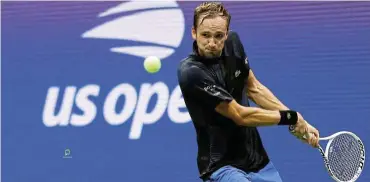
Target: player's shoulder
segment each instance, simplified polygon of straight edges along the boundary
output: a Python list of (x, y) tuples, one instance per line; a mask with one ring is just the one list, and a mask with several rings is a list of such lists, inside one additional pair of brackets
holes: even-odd
[(192, 56), (189, 56), (180, 61), (177, 72), (178, 78), (180, 82), (189, 81), (196, 79), (205, 74), (206, 74), (205, 69), (204, 71), (204, 66), (201, 62), (194, 60), (196, 59)]
[(235, 31), (230, 30), (228, 33), (228, 36), (226, 42), (237, 44), (241, 44), (240, 38), (237, 32)]
[(232, 30), (231, 29), (228, 33), (228, 38), (226, 39), (233, 41), (240, 41), (240, 38), (237, 32)]
[(246, 56), (246, 51), (245, 53), (244, 47), (237, 32), (231, 30), (228, 32), (228, 36), (226, 41), (225, 42), (225, 55), (230, 56), (234, 56), (237, 58), (243, 59), (244, 60)]
[(196, 60), (194, 56), (190, 55), (189, 56), (180, 61), (178, 68), (178, 72), (182, 73), (186, 73), (196, 71), (202, 71), (202, 67), (204, 66), (202, 62)]

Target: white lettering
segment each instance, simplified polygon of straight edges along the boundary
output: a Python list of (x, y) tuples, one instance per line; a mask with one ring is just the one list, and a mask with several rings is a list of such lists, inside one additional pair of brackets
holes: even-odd
[[(140, 138), (142, 134), (144, 125), (150, 125), (155, 123), (162, 118), (167, 108), (167, 113), (170, 120), (177, 124), (184, 124), (192, 120), (188, 112), (179, 86), (175, 87), (171, 94), (166, 84), (162, 82), (157, 82), (153, 84), (149, 83), (142, 84), (138, 93), (134, 86), (128, 83), (122, 83), (113, 88), (106, 96), (102, 109), (104, 119), (111, 125), (119, 125), (125, 123), (133, 114), (131, 127), (129, 133), (129, 139), (135, 140)], [(64, 93), (59, 96), (60, 87), (51, 87), (48, 89), (42, 117), (44, 125), (48, 127), (63, 126), (69, 125), (78, 127), (87, 126), (93, 122), (100, 108), (93, 102), (91, 97), (98, 97), (100, 92), (100, 86), (95, 84), (90, 84), (78, 89), (74, 86), (69, 86), (65, 88)], [(73, 112), (74, 103), (77, 108), (83, 112), (78, 114)], [(122, 106), (117, 104), (122, 95), (124, 98), (124, 103)], [(153, 109), (148, 108), (154, 103)], [(61, 107), (56, 109), (59, 102)]]
[[(114, 125), (119, 125), (124, 123), (132, 114), (135, 108), (137, 99), (137, 94), (135, 89), (132, 85), (125, 83), (118, 85), (114, 88), (112, 90), (107, 96), (104, 105), (103, 114), (105, 119), (109, 124)], [(118, 98), (123, 95), (125, 96), (125, 103), (122, 109), (119, 113), (116, 113), (116, 106)]]
[(48, 90), (43, 112), (43, 121), (44, 125), (48, 127), (52, 127), (58, 125), (63, 126), (67, 126), (72, 111), (73, 105), (76, 89), (76, 87), (72, 86), (70, 86), (65, 89), (64, 96), (62, 100), (62, 103), (60, 108), (58, 114), (54, 114), (57, 112), (55, 110), (57, 103), (59, 92), (59, 87), (50, 87)]
[[(141, 86), (139, 98), (138, 103), (133, 119), (132, 125), (129, 136), (130, 139), (139, 139), (141, 135), (143, 126), (144, 124), (149, 125), (147, 124), (152, 124), (159, 120), (162, 116), (166, 109), (169, 95), (169, 91), (167, 85), (162, 82), (158, 82), (152, 85), (146, 83)], [(155, 106), (152, 112), (148, 113), (147, 114), (147, 110), (150, 99), (154, 94), (158, 94), (158, 98)]]
[(85, 126), (91, 123), (94, 119), (96, 115), (97, 111), (96, 105), (87, 97), (92, 96), (98, 96), (100, 89), (101, 88), (97, 85), (87, 85), (87, 86), (80, 88), (76, 96), (75, 100), (77, 107), (83, 111), (85, 113), (81, 115), (73, 114), (72, 115), (70, 121), (71, 125), (76, 126)]
[(170, 99), (169, 98), (168, 111), (168, 115), (171, 120), (175, 123), (181, 124), (184, 123), (191, 121), (191, 119), (189, 114), (186, 110), (186, 112), (180, 112), (180, 108), (186, 108), (186, 106), (183, 98), (182, 97), (182, 93), (180, 87), (181, 86), (177, 86), (172, 93)]

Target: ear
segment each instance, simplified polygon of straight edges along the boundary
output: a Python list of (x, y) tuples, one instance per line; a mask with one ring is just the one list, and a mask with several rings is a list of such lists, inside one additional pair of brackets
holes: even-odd
[(196, 31), (194, 27), (192, 27), (192, 37), (195, 41), (196, 39)]

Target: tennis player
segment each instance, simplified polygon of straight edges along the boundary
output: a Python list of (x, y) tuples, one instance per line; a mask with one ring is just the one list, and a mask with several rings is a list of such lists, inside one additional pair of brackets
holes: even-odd
[[(314, 147), (318, 146), (319, 133), (315, 128), (308, 124), (298, 112), (290, 110), (275, 97), (268, 88), (263, 85), (257, 80), (250, 67), (245, 51), (237, 33), (229, 30), (230, 16), (228, 12), (220, 2), (207, 2), (199, 5), (194, 11), (194, 23), (192, 29), (192, 36), (194, 40), (192, 53), (180, 63), (178, 70), (178, 81), (183, 94), (183, 97), (197, 133), (198, 153), (197, 161), (201, 179), (205, 181), (226, 182), (278, 182), (282, 181), (278, 172), (270, 160), (262, 144), (257, 128), (258, 126), (295, 125), (294, 135), (303, 140), (302, 136), (307, 133), (314, 133), (313, 137), (304, 140)], [(248, 98), (254, 102), (260, 107), (249, 107)]]

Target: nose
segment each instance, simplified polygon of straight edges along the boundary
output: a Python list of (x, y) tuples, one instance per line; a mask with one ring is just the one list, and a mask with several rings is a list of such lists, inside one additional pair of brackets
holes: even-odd
[(210, 39), (208, 44), (210, 48), (215, 48), (216, 46), (215, 42), (213, 38)]

